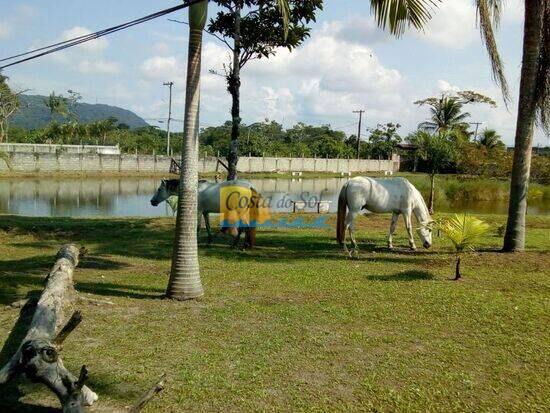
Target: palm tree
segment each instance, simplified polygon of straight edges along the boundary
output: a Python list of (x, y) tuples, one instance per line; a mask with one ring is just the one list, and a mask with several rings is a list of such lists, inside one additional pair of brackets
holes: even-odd
[[(550, 0), (524, 0), (525, 10), (523, 52), (516, 132), (507, 227), (503, 247), (504, 251), (520, 251), (524, 249), (525, 239), (525, 221), (533, 135), (536, 121), (550, 135)], [(393, 34), (402, 35), (406, 27), (411, 25), (418, 29), (422, 28), (431, 17), (430, 8), (436, 6), (442, 0), (371, 0), (371, 7), (381, 27), (388, 27)], [(509, 103), (509, 93), (502, 62), (497, 47), (493, 26), (498, 27), (504, 0), (476, 0), (478, 22), (481, 36), (489, 56), (494, 80), (500, 86), (505, 103)]]
[(194, 4), (189, 7), (189, 23), (190, 29), (188, 58), (185, 113), (184, 138), (182, 144), (182, 153), (178, 203), (176, 221), (175, 239), (173, 249), (171, 273), (166, 293), (167, 297), (172, 299), (185, 300), (197, 298), (203, 295), (203, 289), (200, 276), (198, 257), (197, 232), (197, 202), (198, 168), (198, 138), (199, 118), (202, 35), (207, 17), (208, 0)]
[(453, 132), (459, 141), (469, 138), (466, 132), (469, 126), (467, 120), (471, 114), (463, 111), (465, 104), (482, 103), (496, 106), (494, 100), (484, 95), (470, 90), (460, 91), (454, 94), (444, 93), (439, 97), (431, 97), (413, 102), (420, 106), (427, 105), (430, 109), (432, 122), (436, 125), (438, 133)]
[(432, 115), (431, 119), (437, 126), (439, 131), (446, 131), (456, 129), (464, 130), (468, 128), (469, 124), (465, 121), (471, 116), (469, 112), (463, 112), (463, 103), (459, 101), (457, 97), (442, 95), (440, 99), (437, 100), (436, 104), (432, 105), (430, 109)]
[(452, 243), (456, 255), (455, 276), (454, 280), (461, 280), (461, 262), (462, 254), (467, 250), (473, 251), (480, 238), (490, 229), (488, 224), (474, 217), (464, 214), (462, 215), (455, 215), (438, 224), (437, 227)]
[(546, 132), (550, 135), (550, 0), (525, 0), (525, 10), (523, 54), (518, 109), (513, 166), (512, 170), (508, 217), (504, 241), (503, 250), (509, 252), (525, 250), (525, 220), (527, 209), (527, 199), (534, 129), (536, 118)]
[(501, 139), (501, 137), (496, 130), (487, 128), (481, 132), (478, 142), (478, 144), (484, 147), (488, 150), (501, 149), (505, 149), (505, 146)]

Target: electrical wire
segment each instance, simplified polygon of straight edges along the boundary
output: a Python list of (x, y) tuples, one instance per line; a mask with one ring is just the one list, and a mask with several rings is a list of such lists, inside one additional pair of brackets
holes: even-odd
[(200, 2), (205, 0), (186, 0), (183, 4), (154, 13), (134, 20), (92, 33), (46, 46), (27, 52), (14, 55), (6, 58), (0, 59), (0, 63), (25, 56), (33, 55), (22, 59), (0, 66), (0, 70), (8, 67), (13, 66), (53, 53), (105, 36), (166, 15)]

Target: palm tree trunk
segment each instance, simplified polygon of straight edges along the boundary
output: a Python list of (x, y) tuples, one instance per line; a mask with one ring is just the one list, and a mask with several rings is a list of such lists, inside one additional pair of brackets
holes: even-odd
[(239, 129), (241, 120), (240, 115), (240, 88), (241, 84), (240, 77), (240, 64), (241, 42), (241, 31), (240, 27), (241, 19), (241, 6), (239, 1), (235, 6), (234, 46), (233, 51), (233, 59), (232, 70), (228, 79), (228, 89), (232, 98), (232, 111), (231, 109), (232, 121), (230, 151), (228, 158), (228, 180), (234, 180), (237, 176), (238, 150)]
[(428, 204), (428, 208), (430, 215), (433, 215), (434, 211), (434, 207), (435, 189), (435, 173), (432, 173), (430, 177), (430, 194)]
[(458, 254), (457, 258), (455, 270), (455, 277), (456, 278), (452, 279), (456, 281), (461, 279), (461, 272), (460, 268), (461, 262), (461, 256), (459, 255)]
[(509, 252), (524, 250), (525, 242), (525, 220), (527, 208), (527, 200), (535, 117), (537, 77), (542, 37), (543, 2), (539, 0), (525, 0), (525, 13), (522, 66), (520, 88), (513, 166), (512, 170), (508, 217), (503, 250)]
[(190, 6), (189, 12), (190, 32), (189, 41), (186, 98), (184, 134), (182, 145), (181, 169), (174, 245), (173, 250), (171, 272), (166, 294), (168, 298), (182, 300), (193, 299), (204, 295), (200, 275), (198, 257), (197, 231), (198, 150), (199, 111), (200, 99), (200, 83), (202, 36), (204, 26), (206, 19), (208, 2), (204, 1)]

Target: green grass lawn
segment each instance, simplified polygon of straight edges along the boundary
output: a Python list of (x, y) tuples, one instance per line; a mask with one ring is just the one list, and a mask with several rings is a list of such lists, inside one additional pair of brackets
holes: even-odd
[[(173, 219), (57, 219), (2, 216), (0, 220), (0, 338), (9, 342), (22, 332), (14, 327), (20, 312), (8, 304), (40, 291), (57, 249), (69, 240), (90, 250), (75, 273), (77, 290), (86, 296), (112, 301), (114, 305), (81, 304), (84, 321), (65, 343), (62, 354), (66, 365), (76, 373), (82, 363), (90, 368), (89, 386), (101, 396), (94, 412), (123, 411), (165, 371), (168, 375), (167, 388), (145, 409), (149, 412), (220, 411), (546, 411), (550, 404), (550, 336), (549, 332), (550, 266), (550, 217), (529, 217), (527, 252), (513, 255), (500, 253), (501, 239), (494, 230), (483, 239), (480, 251), (463, 259), (464, 282), (450, 282), (454, 268), (449, 243), (436, 237), (434, 250), (409, 252), (401, 220), (394, 243), (398, 250), (389, 253), (384, 247), (390, 216), (360, 218), (358, 235), (362, 250), (358, 260), (346, 259), (335, 243), (333, 230), (260, 230), (257, 250), (246, 251), (231, 250), (221, 236), (209, 249), (201, 238), (200, 258), (205, 297), (197, 302), (175, 302), (162, 299), (169, 273)], [(48, 412), (47, 406), (57, 406), (56, 400), (41, 386), (21, 383), (0, 391), (0, 410), (12, 412)], [(486, 216), (495, 225), (505, 223), (505, 216)], [(2, 364), (10, 354), (6, 348), (0, 354)]]

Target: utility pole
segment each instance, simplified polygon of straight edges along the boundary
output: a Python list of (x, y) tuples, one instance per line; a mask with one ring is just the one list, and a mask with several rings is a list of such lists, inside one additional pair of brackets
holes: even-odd
[(477, 142), (478, 131), (479, 127), (482, 123), (483, 122), (469, 122), (469, 124), (473, 125), (477, 125), (476, 126), (474, 137), (474, 142)]
[(353, 111), (353, 113), (358, 113), (359, 115), (358, 131), (357, 138), (357, 159), (360, 159), (360, 146), (361, 130), (362, 118), (362, 114), (366, 111), (364, 110), (355, 110), (357, 111)]
[(172, 103), (172, 88), (174, 84), (174, 82), (170, 81), (171, 82), (167, 82), (163, 83), (164, 86), (168, 86), (169, 88), (169, 111), (167, 123), (167, 155), (170, 156), (170, 148), (171, 150), (170, 141), (170, 132), (171, 134), (170, 127), (171, 123)]

